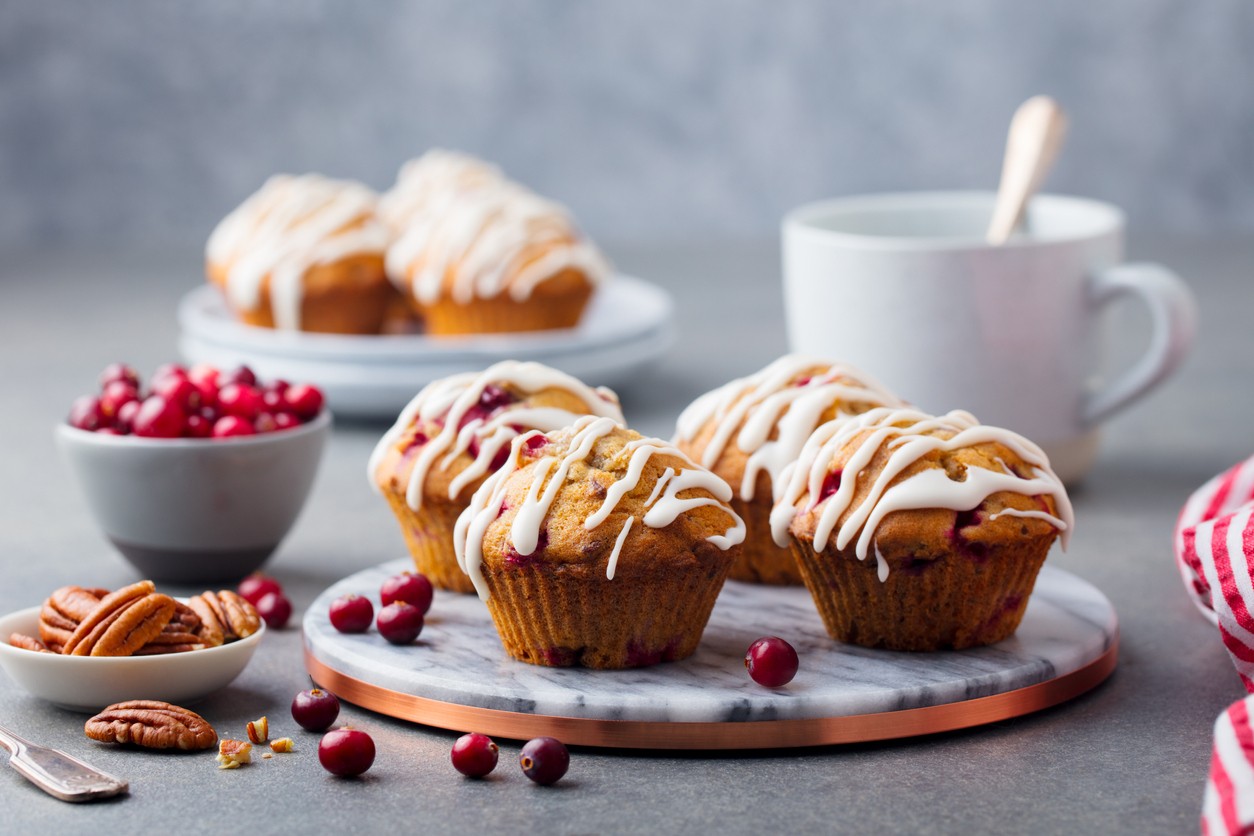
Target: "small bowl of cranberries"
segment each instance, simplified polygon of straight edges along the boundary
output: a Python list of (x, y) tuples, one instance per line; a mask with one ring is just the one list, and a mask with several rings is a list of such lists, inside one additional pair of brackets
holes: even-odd
[(161, 366), (145, 384), (131, 367), (113, 363), (102, 372), (99, 392), (76, 399), (65, 422), (57, 427), (57, 442), (76, 476), (94, 516), (110, 541), (143, 575), (160, 581), (190, 583), (236, 580), (259, 568), (278, 546), (297, 519), (312, 486), (332, 422), (321, 392), (311, 385), (260, 381), (246, 366), (224, 371), (204, 364), (187, 369), (177, 365)]

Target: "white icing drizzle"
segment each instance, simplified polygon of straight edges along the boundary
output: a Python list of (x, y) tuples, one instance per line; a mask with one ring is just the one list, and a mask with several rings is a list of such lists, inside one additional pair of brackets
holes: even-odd
[[(520, 434), (514, 427), (545, 432), (569, 426), (583, 414), (604, 417), (619, 424), (624, 423), (617, 396), (607, 388), (593, 388), (558, 370), (533, 362), (502, 361), (481, 372), (456, 375), (429, 384), (403, 409), (395, 423), (378, 442), (368, 462), (368, 480), (379, 491), (378, 470), (389, 450), (399, 442), (409, 428), (419, 419), (427, 423), (444, 421), (440, 433), (426, 442), (418, 454), (406, 488), (406, 503), (416, 511), (421, 507), (425, 482), (433, 467), (445, 472), (457, 458), (477, 442), (479, 450), (472, 463), (449, 483), (448, 497), (451, 501), (467, 486), (488, 473), (495, 456)], [(508, 386), (525, 396), (552, 388), (566, 389), (583, 402), (587, 413), (574, 413), (558, 408), (529, 406), (524, 400), (509, 404), (488, 419), (473, 418), (458, 429), (467, 413), (477, 405), (485, 389), (490, 386)]]
[[(631, 454), (625, 475), (609, 487), (601, 507), (584, 521), (585, 530), (593, 530), (606, 521), (624, 497), (637, 488), (650, 458), (655, 454), (675, 457), (691, 467), (666, 469), (651, 490), (640, 522), (652, 528), (663, 528), (674, 522), (680, 515), (698, 507), (717, 506), (733, 520), (726, 532), (705, 538), (722, 551), (744, 541), (745, 524), (727, 504), (733, 493), (724, 480), (695, 464), (680, 451), (657, 439), (642, 438), (631, 441), (623, 448)], [(589, 415), (578, 419), (570, 428), (572, 435), (567, 452), (560, 458), (547, 455), (535, 461), (530, 487), (512, 522), (508, 537), (513, 548), (521, 555), (531, 555), (537, 547), (542, 525), (573, 464), (588, 458), (598, 441), (621, 426), (611, 419)], [(522, 446), (534, 432), (514, 438), (507, 463), (488, 478), (473, 496), (469, 507), (458, 517), (453, 541), (459, 565), (470, 577), (481, 598), (486, 600), (489, 594), (482, 574), (482, 543), (488, 527), (496, 519), (511, 475), (518, 469), (518, 458)], [(607, 578), (612, 579), (623, 544), (634, 519), (633, 515), (619, 532), (607, 569)], [(678, 494), (692, 490), (704, 491), (708, 495), (682, 498)]]
[[(1074, 521), (1072, 507), (1062, 484), (1050, 468), (1046, 455), (1035, 444), (1008, 430), (980, 425), (971, 414), (957, 410), (936, 418), (913, 409), (877, 408), (861, 415), (827, 423), (817, 429), (805, 445), (794, 468), (790, 469), (771, 515), (772, 534), (778, 545), (787, 546), (787, 530), (800, 509), (799, 503), (807, 494), (813, 503), (820, 496), (829, 466), (839, 451), (861, 433), (867, 433), (843, 467), (839, 488), (825, 501), (815, 527), (814, 542), (817, 551), (826, 547), (834, 532), (836, 549), (843, 549), (857, 536), (855, 554), (865, 561), (879, 523), (894, 511), (928, 509), (971, 511), (994, 493), (1005, 491), (1029, 496), (1052, 495), (1057, 512), (1016, 512), (1046, 520), (1060, 530), (1065, 549)], [(1001, 472), (967, 464), (965, 481), (951, 480), (944, 469), (928, 469), (890, 486), (894, 479), (930, 451), (951, 451), (993, 441), (1010, 449), (1032, 469), (1032, 477), (1021, 477), (1007, 469)], [(892, 452), (862, 503), (851, 508), (858, 483), (870, 461), (883, 445)], [(887, 566), (876, 549), (880, 580), (887, 578)], [(837, 528), (838, 521), (848, 511), (848, 519)], [(951, 433), (948, 439), (936, 434)]]
[(276, 329), (298, 330), (305, 275), (315, 265), (333, 263), (353, 255), (375, 253), (382, 255), (388, 244), (388, 231), (375, 217), (377, 195), (362, 184), (309, 174), (304, 176), (276, 175), (217, 225), (206, 244), (207, 261), (227, 268), (226, 295), (236, 309), (249, 310), (258, 307), (265, 278), (269, 276), (269, 293)]
[[(395, 235), (386, 257), (387, 272), (395, 284), (421, 302), (430, 305), (446, 294), (462, 305), (476, 298), (492, 298), (507, 290), (515, 301), (527, 300), (536, 286), (567, 268), (579, 269), (593, 284), (603, 279), (610, 269), (596, 246), (580, 236), (565, 208), (542, 198), (504, 176), (500, 170), (468, 155), (437, 149), (403, 165), (396, 184), (380, 201), (380, 213)], [(543, 256), (527, 261), (543, 250)]]
[(1000, 510), (989, 515), (988, 519), (991, 521), (997, 519), (1002, 516), (1041, 519), (1052, 523), (1056, 518), (1045, 511), (1039, 510), (1024, 510), (1008, 507)]
[[(740, 499), (752, 501), (759, 475), (766, 471), (776, 492), (784, 469), (797, 458), (806, 441), (819, 424), (822, 414), (834, 404), (862, 402), (878, 406), (904, 406), (903, 402), (865, 374), (850, 367), (817, 358), (798, 355), (785, 355), (755, 374), (732, 381), (698, 398), (681, 413), (677, 422), (675, 441), (690, 442), (713, 420), (717, 427), (702, 453), (701, 464), (711, 468), (723, 454), (734, 433), (737, 447), (749, 455), (739, 490)], [(792, 383), (804, 370), (820, 368), (810, 380), (799, 386)], [(776, 439), (770, 437), (778, 429)]]

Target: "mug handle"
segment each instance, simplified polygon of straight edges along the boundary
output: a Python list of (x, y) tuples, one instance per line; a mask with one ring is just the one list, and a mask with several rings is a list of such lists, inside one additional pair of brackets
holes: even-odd
[(1131, 294), (1145, 304), (1151, 315), (1152, 330), (1149, 347), (1141, 358), (1102, 389), (1087, 396), (1083, 405), (1082, 420), (1086, 426), (1091, 426), (1109, 417), (1142, 396), (1173, 373), (1188, 352), (1196, 331), (1197, 310), (1196, 301), (1186, 285), (1177, 275), (1160, 265), (1151, 263), (1131, 263), (1115, 266), (1095, 276), (1091, 283), (1094, 305), (1102, 307), (1117, 298)]

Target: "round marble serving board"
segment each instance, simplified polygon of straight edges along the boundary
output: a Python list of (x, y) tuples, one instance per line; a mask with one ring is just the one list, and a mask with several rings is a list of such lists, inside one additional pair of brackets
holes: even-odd
[[(772, 748), (889, 739), (963, 728), (1022, 715), (1072, 698), (1099, 684), (1115, 667), (1119, 629), (1114, 608), (1102, 593), (1074, 575), (1047, 566), (1041, 573), (1017, 635), (996, 645), (968, 650), (919, 654), (866, 649), (830, 640), (806, 589), (750, 585), (729, 580), (719, 597), (697, 653), (684, 661), (622, 671), (540, 667), (517, 661), (506, 655), (484, 604), (475, 596), (438, 591), (419, 641), (408, 647), (391, 646), (373, 629), (362, 635), (339, 634), (330, 624), (327, 612), (332, 600), (352, 591), (377, 601), (382, 580), (412, 567), (405, 558), (359, 572), (326, 589), (308, 609), (303, 620), (306, 666), (317, 684), (370, 710), (437, 727), (522, 739), (545, 734), (576, 744), (637, 748), (682, 749)], [(763, 635), (780, 635), (796, 646), (802, 665), (793, 683), (771, 690), (753, 683), (742, 666), (747, 645)]]

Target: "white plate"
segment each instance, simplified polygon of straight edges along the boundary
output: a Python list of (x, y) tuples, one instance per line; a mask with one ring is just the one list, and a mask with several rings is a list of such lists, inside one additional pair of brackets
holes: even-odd
[(40, 607), (32, 607), (0, 618), (0, 666), (10, 678), (36, 697), (75, 711), (97, 712), (111, 704), (131, 699), (149, 699), (181, 704), (203, 698), (224, 687), (236, 678), (248, 664), (266, 631), (264, 622), (257, 632), (243, 639), (213, 648), (164, 655), (121, 657), (68, 656), (31, 651), (11, 646), (7, 638), (15, 632), (37, 637)]
[(206, 362), (223, 367), (247, 362), (261, 377), (313, 382), (325, 390), (331, 409), (341, 414), (392, 418), (428, 382), (451, 374), (479, 370), (503, 359), (532, 360), (548, 364), (593, 384), (611, 384), (630, 378), (633, 373), (664, 355), (675, 339), (673, 304), (667, 292), (641, 279), (618, 275), (599, 289), (578, 328), (551, 332), (436, 338), (420, 335), (351, 336), (279, 331), (245, 325), (233, 319), (217, 289), (206, 285), (189, 292), (180, 303), (178, 314), (181, 329), (180, 350), (190, 362)]

